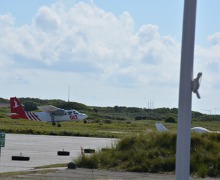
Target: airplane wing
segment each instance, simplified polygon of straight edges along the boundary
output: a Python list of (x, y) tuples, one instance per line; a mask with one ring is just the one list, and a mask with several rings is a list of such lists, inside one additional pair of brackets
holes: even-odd
[(47, 105), (43, 106), (38, 106), (38, 109), (45, 112), (55, 115), (61, 116), (65, 114), (65, 110), (61, 109), (51, 105)]
[(157, 129), (158, 132), (163, 132), (170, 131), (161, 123), (155, 123), (155, 125)]
[(39, 110), (46, 112), (51, 113), (61, 110), (61, 109), (51, 105), (46, 105), (42, 106), (37, 106)]

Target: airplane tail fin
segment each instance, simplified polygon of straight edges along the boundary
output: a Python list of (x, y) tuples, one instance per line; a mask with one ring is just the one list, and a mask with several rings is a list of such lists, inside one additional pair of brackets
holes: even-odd
[(155, 127), (156, 126), (158, 132), (164, 132), (169, 131), (163, 124), (159, 123), (155, 123)]
[(12, 97), (11, 96), (10, 101), (11, 117), (14, 118), (24, 118), (25, 116), (25, 112), (22, 106), (16, 97)]

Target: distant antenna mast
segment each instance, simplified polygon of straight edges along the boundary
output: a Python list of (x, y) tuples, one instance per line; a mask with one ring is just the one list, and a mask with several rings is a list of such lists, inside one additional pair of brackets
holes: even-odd
[(69, 102), (70, 90), (70, 86), (69, 84), (68, 93), (68, 102)]

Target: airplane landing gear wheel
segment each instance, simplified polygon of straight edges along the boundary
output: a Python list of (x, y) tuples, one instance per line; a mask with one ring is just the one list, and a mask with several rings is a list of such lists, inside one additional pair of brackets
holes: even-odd
[(61, 124), (57, 124), (57, 127), (61, 127)]
[(55, 122), (52, 122), (52, 125), (55, 126)]

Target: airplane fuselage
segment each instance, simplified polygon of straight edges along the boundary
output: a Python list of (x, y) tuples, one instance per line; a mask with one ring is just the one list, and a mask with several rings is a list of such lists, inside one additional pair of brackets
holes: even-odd
[[(47, 122), (51, 122), (51, 117), (50, 113), (44, 112), (33, 112), (25, 111), (25, 116), (23, 117), (19, 117), (22, 118), (30, 120), (40, 121)], [(69, 114), (67, 113), (61, 116), (55, 115), (54, 118), (54, 122), (73, 121), (76, 121), (81, 120), (87, 118), (87, 115), (81, 113), (75, 114)], [(68, 112), (70, 112), (69, 110)]]
[(41, 110), (43, 110), (43, 112), (37, 112), (25, 111), (16, 97), (12, 97), (11, 99), (10, 97), (11, 118), (17, 119), (18, 118), (22, 119), (26, 119), (30, 120), (48, 122), (52, 122), (53, 125), (55, 125), (55, 122), (58, 122), (59, 126), (60, 126), (59, 122), (68, 121), (77, 121), (82, 120), (88, 117), (86, 114), (84, 114), (72, 109), (73, 110), (65, 110), (51, 105), (39, 106), (37, 107)]

